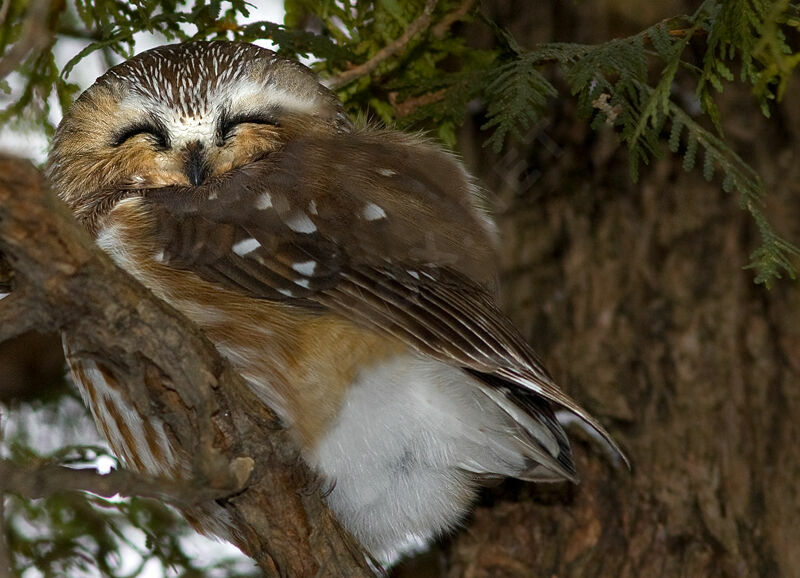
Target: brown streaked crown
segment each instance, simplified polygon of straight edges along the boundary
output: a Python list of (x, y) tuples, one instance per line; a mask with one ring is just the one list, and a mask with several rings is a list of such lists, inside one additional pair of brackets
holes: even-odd
[(295, 134), (348, 131), (351, 126), (337, 98), (318, 82), (313, 72), (299, 63), (278, 57), (274, 52), (253, 45), (229, 42), (195, 42), (158, 47), (140, 54), (106, 72), (75, 102), (56, 132), (48, 164), (48, 174), (54, 187), (80, 217), (86, 213), (88, 205), (107, 202), (107, 191), (159, 186), (195, 184), (213, 175), (222, 174), (277, 149)]

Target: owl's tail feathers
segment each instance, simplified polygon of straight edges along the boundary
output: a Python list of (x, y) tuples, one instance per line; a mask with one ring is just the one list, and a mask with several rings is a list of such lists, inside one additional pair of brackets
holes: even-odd
[[(562, 420), (567, 415), (574, 421), (584, 423), (587, 430), (591, 430), (597, 440), (605, 443), (613, 456), (618, 456), (630, 468), (627, 458), (613, 439), (597, 421), (589, 415), (589, 421), (585, 421), (588, 414), (573, 402), (568, 405), (552, 401), (501, 377), (472, 370), (466, 370), (481, 381), (480, 390), (506, 413), (517, 426), (513, 437), (519, 449), (526, 458), (527, 466), (524, 470), (510, 474), (523, 480), (541, 482), (553, 482), (567, 480), (577, 484), (579, 480), (574, 463), (569, 440), (562, 426), (571, 420)], [(554, 408), (559, 410), (557, 419)]]
[(511, 441), (525, 458), (523, 468), (516, 471), (503, 473), (526, 481), (543, 482), (554, 482), (568, 480), (577, 484), (579, 480), (573, 460), (569, 440), (555, 416), (549, 401), (520, 390), (516, 391), (495, 383), (481, 386), (481, 391), (506, 413), (513, 424)]

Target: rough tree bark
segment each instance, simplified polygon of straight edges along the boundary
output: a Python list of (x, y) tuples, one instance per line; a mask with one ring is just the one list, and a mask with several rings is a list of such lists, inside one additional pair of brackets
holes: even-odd
[[(753, 284), (752, 272), (741, 269), (758, 242), (753, 223), (716, 181), (707, 184), (699, 174), (683, 172), (680, 159), (666, 158), (644, 171), (640, 184), (630, 183), (625, 156), (611, 134), (591, 135), (567, 101), (557, 106), (550, 121), (508, 156), (493, 159), (477, 147), (467, 155), (491, 190), (499, 193), (506, 308), (568, 392), (602, 419), (628, 452), (633, 464), (633, 473), (611, 466), (600, 448), (574, 432), (581, 486), (547, 487), (508, 483), (488, 492), (463, 531), (443, 547), (425, 575), (457, 577), (629, 577), (800, 576), (800, 557), (795, 528), (800, 515), (800, 449), (800, 289), (796, 282), (783, 281), (771, 290)], [(729, 143), (761, 172), (770, 191), (770, 219), (796, 244), (800, 238), (800, 108), (788, 97), (771, 121), (764, 121), (747, 91), (726, 90), (723, 111)], [(549, 40), (598, 41), (631, 33), (661, 18), (690, 10), (690, 6), (637, 3), (635, 11), (625, 2), (586, 3), (499, 1), (489, 4), (493, 15), (527, 45)], [(422, 563), (407, 566), (405, 576), (421, 576)], [(627, 26), (615, 20), (615, 13), (631, 19)]]
[(238, 530), (235, 543), (258, 563), (266, 576), (372, 576), (356, 543), (340, 528), (325, 506), (314, 478), (302, 464), (292, 441), (277, 425), (276, 417), (253, 397), (241, 379), (191, 323), (113, 265), (78, 226), (63, 204), (46, 188), (41, 175), (30, 163), (0, 157), (0, 250), (14, 272), (13, 292), (0, 302), (0, 342), (30, 330), (59, 330), (68, 334), (76, 352), (102, 363), (126, 388), (122, 393), (143, 416), (159, 416), (169, 427), (171, 441), (185, 463), (191, 464), (194, 478), (180, 483), (122, 478), (122, 486), (102, 488), (103, 479), (86, 482), (87, 473), (60, 469), (9, 470), (10, 464), (0, 462), (0, 493), (11, 490), (34, 498), (57, 489), (81, 487), (109, 495), (114, 493), (156, 495), (190, 513), (212, 500), (227, 510)]

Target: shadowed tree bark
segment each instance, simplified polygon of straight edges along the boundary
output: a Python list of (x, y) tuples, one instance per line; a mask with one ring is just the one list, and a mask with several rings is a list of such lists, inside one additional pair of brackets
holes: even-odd
[[(611, 133), (591, 134), (567, 101), (557, 106), (550, 121), (499, 157), (492, 158), (476, 143), (465, 154), (497, 198), (503, 236), (504, 304), (564, 388), (609, 426), (633, 462), (632, 474), (609, 463), (602, 449), (573, 430), (581, 482), (578, 487), (507, 483), (488, 492), (463, 530), (436, 555), (408, 565), (403, 576), (421, 575), (423, 565), (431, 576), (510, 577), (800, 576), (800, 554), (793, 529), (800, 516), (800, 451), (800, 290), (796, 282), (784, 281), (770, 290), (754, 285), (752, 272), (742, 269), (758, 242), (755, 224), (738, 206), (736, 197), (722, 192), (719, 179), (708, 184), (698, 172), (684, 173), (680, 158), (670, 156), (643, 170), (641, 183), (630, 183), (626, 158)], [(746, 89), (725, 94), (722, 113), (730, 145), (761, 172), (770, 191), (769, 214), (777, 228), (795, 242), (800, 238), (800, 112), (789, 97), (771, 122), (764, 120)], [(525, 46), (548, 40), (597, 41), (619, 36), (691, 7), (637, 4), (635, 10), (625, 3), (497, 2), (489, 9)], [(617, 18), (621, 13), (631, 20), (628, 27)]]

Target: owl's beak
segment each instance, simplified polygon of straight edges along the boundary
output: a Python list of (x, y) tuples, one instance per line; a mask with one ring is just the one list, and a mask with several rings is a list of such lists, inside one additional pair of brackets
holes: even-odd
[(203, 145), (199, 142), (195, 141), (185, 146), (184, 153), (184, 172), (191, 184), (197, 186), (203, 184), (210, 175), (210, 169)]

